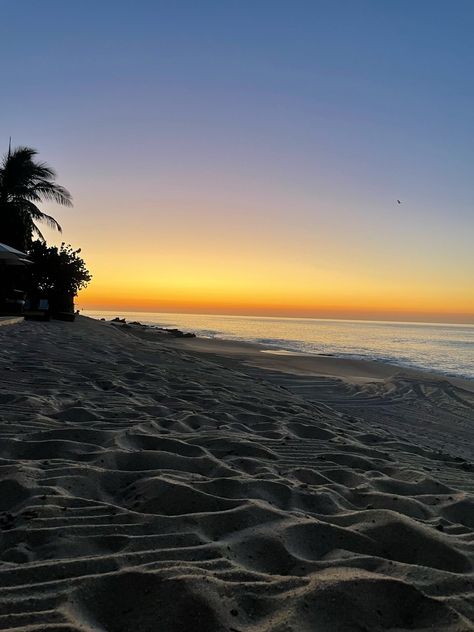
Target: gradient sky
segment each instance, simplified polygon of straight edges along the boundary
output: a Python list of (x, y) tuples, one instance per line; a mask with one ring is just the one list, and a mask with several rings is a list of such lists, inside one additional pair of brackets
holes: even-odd
[[(76, 301), (79, 307), (120, 309), (336, 317), (388, 318), (474, 322), (474, 2), (470, 0), (370, 0), (143, 1), (0, 0), (1, 145), (24, 144), (39, 148), (41, 157), (57, 169), (60, 181), (74, 195), (74, 210), (46, 207), (64, 226), (63, 239), (81, 249), (95, 279)], [(47, 230), (48, 241), (62, 241)]]

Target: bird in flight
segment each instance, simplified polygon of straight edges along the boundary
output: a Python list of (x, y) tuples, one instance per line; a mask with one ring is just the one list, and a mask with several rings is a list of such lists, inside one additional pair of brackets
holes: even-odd
[(397, 199), (397, 203), (400, 204), (401, 204), (401, 201)]

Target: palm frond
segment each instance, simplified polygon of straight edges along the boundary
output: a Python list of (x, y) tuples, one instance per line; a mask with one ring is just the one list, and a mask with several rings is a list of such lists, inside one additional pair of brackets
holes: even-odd
[(46, 163), (42, 162), (43, 163), (35, 163), (35, 172), (38, 178), (49, 180), (54, 180), (57, 176), (56, 171)]
[(41, 241), (45, 244), (46, 240), (38, 227), (33, 223), (32, 227), (32, 231), (35, 236)]
[(17, 162), (21, 162), (32, 161), (34, 157), (38, 154), (38, 151), (33, 148), (24, 146), (18, 146), (12, 151), (7, 152), (2, 159), (2, 167), (5, 167), (6, 164)]
[(42, 213), (41, 217), (37, 219), (44, 223), (51, 228), (55, 229), (59, 232), (62, 233), (62, 228), (58, 222), (51, 216), (47, 214), (43, 213)]
[[(44, 241), (44, 237), (36, 224), (40, 222), (62, 233), (61, 225), (52, 217), (41, 211), (38, 205), (45, 201), (52, 201), (67, 207), (72, 207), (72, 197), (69, 191), (55, 182), (56, 176), (55, 170), (45, 163), (36, 161), (37, 151), (33, 148), (21, 146), (14, 149), (4, 156), (0, 164), (0, 206), (7, 214), (12, 213), (17, 219), (10, 221), (11, 226), (15, 225), (15, 239), (20, 243), (28, 243), (34, 234)], [(5, 216), (5, 222), (9, 219)]]
[(58, 232), (62, 232), (62, 228), (58, 222), (51, 216), (41, 211), (35, 204), (28, 200), (22, 200), (21, 203), (17, 203), (19, 208), (22, 212), (26, 214), (34, 221), (39, 221), (45, 224), (51, 228), (58, 230)]
[(71, 193), (67, 189), (59, 185), (47, 182), (43, 182), (36, 184), (32, 193), (38, 198), (42, 198), (54, 201), (64, 206), (69, 207), (73, 206)]

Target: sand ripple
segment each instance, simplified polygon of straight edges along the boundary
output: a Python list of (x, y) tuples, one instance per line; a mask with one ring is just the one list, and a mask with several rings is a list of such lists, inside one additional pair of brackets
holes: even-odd
[(259, 374), (230, 368), (149, 340), (138, 339), (110, 325), (82, 319), (75, 323), (25, 323), (0, 330), (0, 432), (0, 630), (74, 632), (80, 631), (313, 632), (368, 630), (474, 630), (474, 505), (471, 461), (448, 450), (442, 451), (350, 412), (350, 406), (384, 398), (420, 403), (425, 398), (440, 408), (455, 399), (460, 423), (472, 423), (470, 400), (452, 388), (392, 380), (353, 392), (345, 385), (331, 396), (344, 401), (347, 411), (287, 389)]

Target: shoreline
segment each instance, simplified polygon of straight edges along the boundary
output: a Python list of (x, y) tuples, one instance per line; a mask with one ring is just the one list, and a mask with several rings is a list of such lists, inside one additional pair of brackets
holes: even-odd
[[(269, 331), (270, 338), (262, 331), (252, 337), (241, 336), (237, 333), (239, 326), (232, 331), (225, 326), (222, 330), (214, 329), (212, 323), (195, 323), (191, 321), (184, 323), (173, 321), (173, 327), (180, 327), (185, 336), (197, 337), (205, 340), (242, 345), (249, 344), (256, 345), (269, 354), (276, 354), (305, 357), (333, 357), (342, 360), (372, 363), (397, 367), (404, 372), (427, 373), (448, 379), (474, 383), (474, 377), (465, 349), (457, 362), (452, 354), (447, 356), (451, 362), (443, 361), (441, 344), (435, 348), (433, 357), (413, 354), (406, 358), (401, 353), (401, 358), (388, 346), (384, 353), (378, 353), (378, 346), (364, 343), (358, 353), (350, 352), (338, 348), (341, 344), (331, 345), (329, 339), (323, 335), (319, 344), (315, 338), (306, 343), (304, 337), (297, 337), (296, 332), (291, 338), (279, 337), (277, 331)], [(371, 321), (360, 321), (366, 324), (408, 326), (459, 327), (462, 325), (431, 323), (399, 323)], [(138, 321), (144, 328), (166, 328), (172, 325), (163, 325), (161, 321), (139, 321), (139, 314), (134, 312), (129, 318), (129, 323)], [(351, 325), (358, 321), (339, 321)], [(347, 331), (347, 340), (351, 340), (351, 332)], [(91, 318), (99, 318), (99, 314), (92, 314)], [(316, 321), (327, 322), (321, 319), (312, 319)], [(195, 314), (198, 319), (204, 315)], [(309, 345), (310, 349), (300, 348)], [(101, 314), (104, 320), (109, 321)]]
[(422, 380), (445, 381), (457, 387), (474, 393), (474, 379), (446, 374), (432, 370), (409, 367), (380, 360), (358, 359), (329, 355), (290, 351), (270, 348), (262, 343), (214, 337), (210, 338), (200, 336), (169, 338), (157, 327), (141, 324), (137, 326), (127, 323), (130, 328), (130, 333), (152, 340), (155, 335), (164, 343), (189, 352), (213, 356), (217, 358), (231, 359), (267, 370), (310, 376), (324, 376), (342, 380), (355, 384), (362, 384), (372, 382), (380, 382), (397, 376)]
[[(275, 320), (279, 323), (276, 329), (270, 324), (268, 330), (265, 318), (256, 318), (255, 328), (247, 331), (246, 318), (255, 321), (255, 317), (237, 317), (237, 321), (231, 325), (217, 315), (187, 314), (185, 319), (179, 314), (124, 312), (128, 321), (140, 321), (147, 327), (176, 327), (199, 337), (234, 342), (264, 345), (270, 351), (276, 350), (292, 354), (332, 356), (342, 359), (390, 364), (403, 369), (437, 374), (453, 379), (474, 381), (471, 350), (462, 343), (474, 344), (474, 325), (464, 325), (452, 323), (427, 323), (383, 321), (361, 321), (325, 319), (267, 319), (270, 323)], [(301, 330), (282, 331), (280, 326), (286, 321), (297, 321), (303, 320), (314, 324), (337, 323), (335, 331), (323, 329), (320, 333), (315, 329), (308, 332), (308, 336)], [(431, 336), (430, 330), (441, 328), (444, 333), (425, 349), (425, 340), (418, 332), (420, 327), (427, 330), (422, 335)], [(353, 331), (353, 325), (375, 325), (380, 327), (372, 340), (371, 328)], [(103, 317), (108, 321), (116, 312), (90, 313), (91, 318)], [(410, 346), (412, 338), (420, 353), (404, 351)], [(452, 335), (450, 330), (460, 328), (454, 339), (455, 347), (451, 346)], [(406, 326), (409, 332), (407, 340), (403, 339)], [(396, 326), (393, 341), (391, 324)], [(402, 335), (403, 341), (395, 342)], [(349, 326), (341, 329), (342, 324)], [(461, 345), (458, 353), (457, 344)]]

